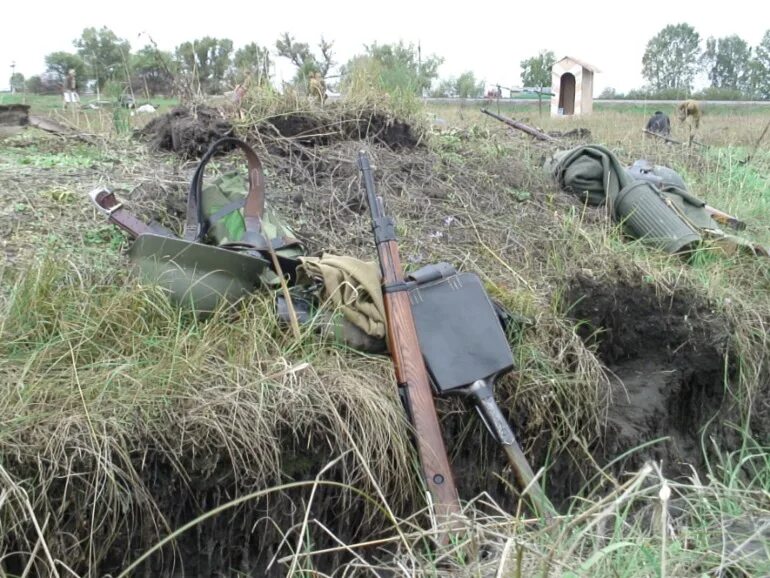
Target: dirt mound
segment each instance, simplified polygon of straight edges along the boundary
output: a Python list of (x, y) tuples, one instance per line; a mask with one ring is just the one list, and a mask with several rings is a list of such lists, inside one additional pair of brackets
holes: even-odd
[(174, 152), (186, 158), (200, 158), (208, 149), (213, 142), (225, 136), (234, 136), (234, 129), (231, 123), (216, 109), (207, 107), (199, 107), (192, 109), (181, 107), (173, 108), (169, 113), (152, 120), (138, 132), (138, 137), (147, 141), (150, 147), (156, 150), (165, 150)]
[(419, 138), (411, 125), (406, 122), (375, 111), (358, 111), (332, 108), (328, 111), (304, 112), (300, 111), (273, 117), (258, 123), (254, 128), (258, 133), (268, 136), (272, 135), (292, 139), (297, 143), (306, 146), (328, 145), (338, 142), (352, 140), (356, 141), (363, 140), (385, 145), (392, 150), (415, 148), (419, 142)]
[(0, 126), (23, 126), (29, 123), (29, 113), (30, 105), (13, 104), (15, 105), (0, 105)]
[(0, 139), (17, 134), (23, 130), (23, 127), (29, 124), (29, 105), (0, 105)]
[[(200, 522), (149, 558), (131, 575), (176, 577), (253, 576), (276, 578), (287, 576), (289, 564), (282, 560), (296, 542), (297, 536), (281, 534), (280, 528), (298, 528), (302, 525), (306, 507), (310, 508), (310, 529), (319, 521), (343, 543), (371, 539), (388, 527), (382, 516), (374, 516), (363, 500), (358, 500), (334, 486), (322, 484), (313, 488), (311, 482), (297, 487), (267, 493)], [(143, 487), (152, 489), (151, 498), (155, 508), (151, 515), (140, 503), (151, 496), (142, 495), (122, 506), (125, 523), (119, 532), (101, 526), (94, 530), (100, 549), (96, 556), (98, 564), (89, 559), (89, 551), (74, 539), (88, 520), (78, 512), (89, 512), (83, 502), (76, 513), (59, 522), (60, 533), (48, 543), (55, 553), (65, 552), (68, 563), (81, 577), (90, 573), (114, 576), (160, 541), (170, 529), (177, 529), (213, 508), (250, 493), (242, 481), (234, 477), (232, 464), (225, 459), (198, 464), (184, 456), (181, 461), (190, 468), (191, 478), (187, 480), (180, 476), (179, 463), (173, 463), (160, 452), (150, 452), (135, 462)], [(300, 449), (294, 453), (289, 448), (295, 445), (288, 437), (279, 444), (285, 449), (283, 457), (301, 473), (318, 472), (324, 464), (321, 455)], [(350, 560), (351, 556), (342, 549), (314, 560), (315, 569), (330, 573)], [(16, 575), (23, 573), (27, 557), (10, 554), (0, 568)], [(52, 504), (62, 508), (62, 497), (68, 494), (66, 479), (50, 486)], [(323, 477), (333, 483), (345, 484), (346, 469), (339, 465)], [(318, 536), (312, 546), (333, 548), (339, 544), (330, 537)], [(23, 552), (25, 547), (6, 538), (12, 545), (6, 550)], [(76, 460), (72, 463), (87, 469), (91, 463)], [(363, 524), (351, 524), (350, 519), (361, 520)]]
[(660, 296), (653, 285), (634, 284), (624, 280), (602, 281), (587, 275), (579, 275), (571, 282), (566, 301), (571, 304), (570, 316), (580, 323), (579, 334), (597, 353), (611, 373), (611, 402), (607, 419), (607, 430), (597, 454), (605, 463), (642, 444), (653, 442), (642, 450), (632, 453), (618, 465), (623, 469), (637, 468), (646, 458), (662, 461), (665, 473), (675, 477), (691, 474), (690, 465), (699, 468), (703, 465), (701, 438), (703, 430), (720, 411), (724, 401), (725, 380), (734, 377), (735, 370), (728, 362), (730, 324), (716, 315), (708, 303), (694, 294), (677, 292), (667, 296)]

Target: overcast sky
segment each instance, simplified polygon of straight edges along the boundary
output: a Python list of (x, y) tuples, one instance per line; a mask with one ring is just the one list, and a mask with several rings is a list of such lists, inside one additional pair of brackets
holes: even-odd
[[(277, 0), (242, 2), (224, 0), (179, 3), (167, 0), (91, 1), (29, 3), (18, 0), (6, 0), (0, 9), (0, 87), (7, 86), (12, 64), (27, 77), (44, 71), (44, 55), (58, 50), (75, 51), (72, 43), (86, 27), (108, 27), (138, 50), (147, 43), (149, 34), (163, 50), (171, 50), (181, 42), (207, 36), (231, 38), (237, 48), (254, 41), (275, 51), (275, 40), (284, 32), (290, 32), (297, 40), (316, 45), (321, 36), (334, 42), (335, 60), (340, 64), (363, 50), (363, 44), (403, 42), (421, 44), (423, 55), (437, 54), (445, 59), (439, 72), (442, 79), (470, 70), (489, 84), (521, 87), (519, 62), (543, 49), (553, 50), (558, 58), (569, 54), (602, 70), (595, 78), (595, 96), (607, 85), (622, 91), (642, 86), (641, 61), (647, 42), (667, 24), (689, 23), (703, 38), (737, 34), (754, 47), (770, 27), (770, 11), (762, 0), (732, 0), (728, 3), (682, 0), (628, 0), (581, 2), (534, 0), (459, 3), (411, 0), (341, 2), (297, 0)], [(291, 79), (292, 67), (284, 58), (277, 58), (276, 81)]]

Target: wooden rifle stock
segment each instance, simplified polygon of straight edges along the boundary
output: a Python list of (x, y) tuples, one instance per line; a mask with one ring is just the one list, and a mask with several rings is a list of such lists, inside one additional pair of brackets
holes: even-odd
[(381, 198), (376, 196), (372, 174), (367, 154), (363, 151), (358, 154), (358, 164), (363, 176), (368, 202), (372, 216), (374, 234), (382, 275), (383, 293), (387, 322), (388, 348), (392, 357), (398, 386), (403, 388), (406, 410), (415, 432), (415, 439), (424, 478), (432, 499), (437, 520), (440, 524), (447, 521), (454, 515), (461, 515), (461, 506), (438, 421), (428, 374), (420, 348), (411, 307), (395, 237), (394, 222), (392, 218), (385, 216)]
[(736, 217), (706, 204), (703, 208), (708, 212), (713, 220), (720, 224), (740, 231), (745, 230), (747, 226), (745, 222)]

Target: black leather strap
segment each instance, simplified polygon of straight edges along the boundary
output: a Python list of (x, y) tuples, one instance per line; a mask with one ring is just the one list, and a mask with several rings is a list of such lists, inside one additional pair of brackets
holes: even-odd
[(192, 179), (190, 190), (188, 195), (187, 216), (184, 237), (187, 240), (200, 242), (207, 232), (209, 224), (203, 216), (201, 202), (203, 177), (206, 166), (210, 160), (222, 146), (229, 144), (235, 145), (243, 151), (246, 156), (248, 163), (249, 192), (246, 197), (244, 207), (244, 219), (247, 232), (251, 231), (259, 234), (261, 230), (261, 219), (264, 212), (265, 194), (265, 181), (261, 162), (253, 148), (244, 141), (234, 137), (225, 137), (213, 143), (201, 160)]

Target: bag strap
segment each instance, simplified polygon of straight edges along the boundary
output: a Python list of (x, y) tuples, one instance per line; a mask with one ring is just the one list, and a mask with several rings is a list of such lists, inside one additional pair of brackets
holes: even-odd
[(223, 146), (229, 144), (239, 147), (244, 153), (247, 159), (248, 165), (249, 190), (245, 200), (244, 209), (244, 220), (246, 231), (245, 241), (263, 245), (261, 231), (261, 220), (264, 213), (265, 199), (265, 181), (261, 162), (253, 148), (244, 141), (234, 137), (225, 137), (214, 142), (202, 158), (194, 174), (188, 196), (187, 217), (184, 235), (185, 240), (201, 242), (208, 230), (209, 223), (203, 215), (201, 202), (202, 192), (202, 183), (206, 165), (218, 150)]
[(144, 234), (152, 234), (174, 238), (176, 237), (173, 233), (155, 221), (151, 221), (149, 225), (141, 221), (135, 216), (123, 207), (123, 204), (115, 197), (114, 193), (103, 187), (100, 187), (90, 191), (89, 196), (99, 210), (107, 217), (108, 221), (124, 230), (134, 239)]
[(240, 210), (244, 207), (246, 201), (245, 197), (240, 197), (230, 202), (205, 219), (205, 227), (206, 231), (221, 220), (233, 213)]

